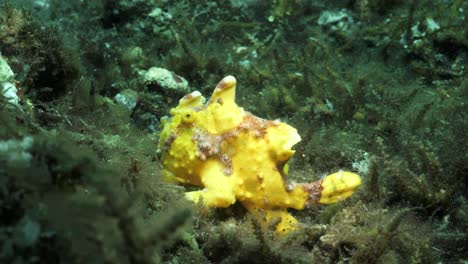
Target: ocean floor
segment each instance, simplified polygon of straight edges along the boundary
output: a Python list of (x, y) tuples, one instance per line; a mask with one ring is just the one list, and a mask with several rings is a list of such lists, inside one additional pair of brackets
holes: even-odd
[[(467, 23), (468, 1), (406, 1), (376, 0), (335, 1), (279, 0), (268, 1), (234, 0), (208, 1), (128, 0), (63, 1), (52, 0), (0, 1), (0, 263), (288, 263), (468, 263), (468, 38)], [(349, 199), (330, 205), (311, 205), (302, 210), (288, 209), (299, 222), (296, 229), (286, 234), (275, 233), (275, 219), (263, 226), (239, 201), (226, 208), (215, 208), (186, 200), (183, 193), (201, 188), (181, 185), (170, 180), (160, 158), (165, 149), (157, 146), (162, 127), (170, 119), (170, 111), (184, 95), (197, 91), (208, 98), (220, 80), (229, 74), (237, 79), (236, 102), (246, 110), (265, 119), (282, 121), (296, 128), (302, 140), (294, 146), (296, 153), (288, 164), (289, 176), (282, 172), (285, 188), (297, 182), (313, 182), (339, 170), (353, 171), (361, 176), (362, 184)], [(259, 164), (253, 158), (229, 166), (255, 167)]]

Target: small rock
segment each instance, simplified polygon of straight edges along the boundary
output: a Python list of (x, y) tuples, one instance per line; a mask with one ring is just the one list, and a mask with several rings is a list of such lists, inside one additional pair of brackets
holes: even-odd
[(31, 161), (32, 157), (28, 150), (32, 147), (34, 141), (32, 137), (27, 136), (20, 140), (13, 139), (2, 141), (0, 141), (0, 161), (5, 161), (8, 163), (24, 163), (26, 166)]
[(50, 8), (50, 0), (36, 0), (34, 1), (33, 2), (33, 7), (37, 10), (45, 10)]
[(158, 88), (160, 88), (163, 90), (170, 90), (179, 92), (183, 94), (187, 93), (189, 90), (188, 85), (188, 81), (182, 77), (166, 69), (157, 67), (153, 67), (144, 73), (144, 81), (145, 85), (154, 85)]
[(138, 98), (138, 95), (136, 91), (130, 89), (126, 89), (121, 92), (115, 95), (114, 98), (115, 102), (121, 105), (125, 106), (130, 110), (132, 110), (136, 106)]
[(440, 29), (440, 25), (432, 18), (427, 17), (425, 23), (426, 21), (426, 25), (428, 33), (432, 33)]
[(347, 10), (343, 9), (338, 11), (326, 11), (322, 12), (317, 22), (317, 24), (327, 29), (331, 32), (337, 32), (346, 33), (352, 28), (354, 20)]
[(160, 22), (163, 22), (168, 20), (172, 20), (172, 18), (173, 18), (171, 14), (162, 10), (161, 8), (157, 7), (151, 11), (148, 15), (148, 16), (153, 18)]
[(19, 106), (19, 103), (20, 99), (18, 95), (18, 91), (15, 85), (9, 82), (2, 82), (4, 83), (0, 83), (0, 94), (4, 96), (5, 97), (7, 102), (14, 105)]
[(4, 58), (0, 55), (0, 83), (7, 82), (12, 82), (14, 78), (14, 73)]
[(0, 55), (0, 96), (6, 97), (6, 101), (10, 103), (15, 105), (19, 105), (19, 103), (20, 99), (18, 95), (18, 91), (16, 87), (13, 83), (14, 79), (14, 73), (4, 58)]

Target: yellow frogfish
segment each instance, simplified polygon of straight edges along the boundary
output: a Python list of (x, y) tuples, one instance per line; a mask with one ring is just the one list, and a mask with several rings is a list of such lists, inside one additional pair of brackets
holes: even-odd
[(205, 99), (197, 90), (180, 99), (178, 106), (170, 110), (170, 118), (163, 118), (158, 148), (165, 175), (180, 183), (202, 187), (203, 189), (186, 193), (186, 197), (195, 202), (200, 202), (210, 207), (227, 207), (238, 201), (259, 220), (265, 226), (273, 226), (278, 233), (288, 232), (297, 228), (298, 222), (286, 209), (291, 208), (300, 210), (311, 204), (331, 204), (349, 197), (361, 183), (360, 176), (350, 172), (342, 171), (329, 175), (318, 181), (307, 183), (286, 183), (288, 161), (295, 152), (292, 147), (301, 140), (296, 129), (278, 120), (265, 120), (246, 111), (235, 103), (236, 80), (232, 75), (223, 78), (216, 87), (210, 99), (205, 104)]

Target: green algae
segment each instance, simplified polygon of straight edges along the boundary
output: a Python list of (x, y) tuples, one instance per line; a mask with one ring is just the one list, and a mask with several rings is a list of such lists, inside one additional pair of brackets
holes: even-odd
[[(15, 108), (0, 97), (0, 261), (7, 263), (84, 263), (266, 263), (462, 263), (467, 261), (468, 236), (466, 178), (466, 103), (468, 82), (465, 68), (468, 49), (463, 10), (468, 8), (465, 1), (361, 1), (324, 3), (317, 1), (274, 1), (270, 4), (256, 1), (94, 1), (12, 1), (0, 4), (0, 51), (14, 72), (23, 97), (20, 106)], [(165, 68), (187, 79), (191, 89), (209, 92), (224, 75), (233, 74), (238, 80), (238, 103), (257, 115), (273, 119), (280, 118), (297, 128), (302, 138), (293, 161), (291, 180), (313, 181), (330, 171), (349, 168), (358, 171), (364, 179), (363, 186), (354, 197), (342, 204), (327, 207), (317, 206), (293, 213), (303, 224), (298, 231), (282, 238), (273, 237), (272, 230), (263, 230), (239, 205), (226, 209), (208, 209), (183, 201), (184, 188), (163, 181), (156, 151), (158, 122), (179, 99), (145, 85), (142, 72), (153, 66)], [(138, 99), (136, 106), (130, 110), (111, 99), (124, 90), (132, 90)], [(341, 21), (319, 25), (318, 20), (325, 12), (349, 16)]]

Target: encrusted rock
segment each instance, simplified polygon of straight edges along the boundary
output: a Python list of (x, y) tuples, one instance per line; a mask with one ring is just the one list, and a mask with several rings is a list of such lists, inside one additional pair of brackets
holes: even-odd
[(114, 96), (114, 100), (119, 104), (125, 106), (130, 110), (132, 110), (136, 106), (138, 98), (138, 95), (136, 91), (130, 89), (126, 89), (122, 91)]
[(14, 73), (6, 61), (1, 55), (0, 57), (0, 95), (6, 98), (6, 101), (12, 104), (17, 105), (19, 104), (20, 99), (18, 95), (18, 91), (15, 85), (13, 84), (14, 80)]
[(157, 67), (152, 67), (144, 73), (144, 82), (147, 86), (168, 91), (175, 91), (179, 93), (185, 93), (189, 91), (188, 86), (188, 81), (182, 77), (166, 69)]

